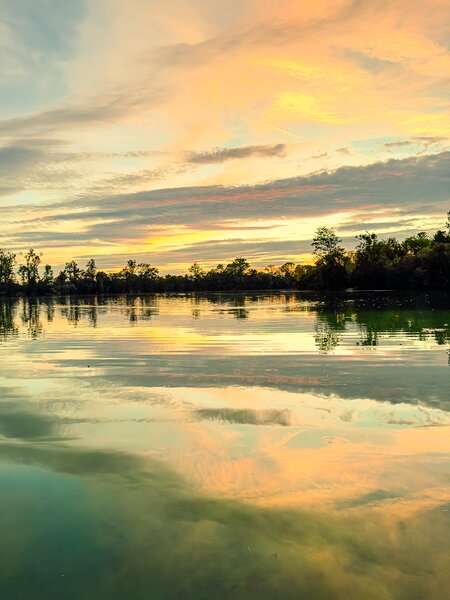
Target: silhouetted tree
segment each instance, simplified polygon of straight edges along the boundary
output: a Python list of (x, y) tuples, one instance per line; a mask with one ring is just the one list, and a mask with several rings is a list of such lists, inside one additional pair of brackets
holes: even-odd
[(429, 237), (426, 232), (420, 232), (415, 235), (409, 237), (404, 240), (401, 245), (407, 254), (416, 256), (425, 250), (429, 249), (432, 245), (432, 241)]
[(386, 242), (380, 241), (375, 233), (366, 232), (355, 237), (358, 241), (354, 258), (354, 267), (352, 275), (352, 281), (356, 286), (369, 289), (383, 287), (387, 279), (388, 265), (389, 261)]
[(68, 282), (74, 285), (76, 285), (80, 278), (81, 274), (81, 270), (78, 265), (76, 261), (71, 261), (66, 264), (64, 270)]
[(14, 285), (14, 270), (16, 262), (16, 256), (14, 253), (0, 249), (0, 290), (6, 292), (10, 291)]
[(447, 219), (444, 230), (438, 230), (435, 234), (433, 240), (438, 243), (450, 243), (450, 210), (447, 214)]
[(25, 264), (20, 266), (18, 270), (23, 285), (27, 287), (30, 292), (34, 290), (39, 279), (39, 266), (41, 262), (41, 254), (37, 254), (34, 249), (30, 249), (24, 256), (25, 260)]
[(95, 260), (92, 258), (87, 261), (86, 267), (83, 274), (85, 278), (91, 281), (95, 281), (96, 271), (96, 265)]
[[(22, 285), (18, 284), (14, 278), (15, 254), (4, 250), (0, 250), (0, 292), (10, 294), (20, 291), (35, 294), (97, 294), (206, 291), (224, 290), (303, 289), (335, 290), (351, 286), (358, 288), (450, 290), (450, 212), (443, 228), (430, 237), (425, 231), (409, 236), (402, 243), (392, 237), (382, 240), (374, 233), (366, 232), (357, 236), (357, 245), (355, 251), (345, 251), (334, 229), (326, 227), (318, 227), (312, 243), (316, 264), (297, 265), (292, 262), (285, 262), (282, 266), (270, 265), (264, 269), (252, 268), (246, 258), (239, 257), (225, 265), (219, 264), (207, 271), (195, 262), (185, 275), (160, 275), (157, 268), (146, 262), (137, 263), (135, 259), (129, 259), (124, 268), (115, 273), (97, 271), (95, 259), (89, 259), (83, 271), (75, 261), (68, 262), (56, 278), (50, 265), (45, 265), (42, 277), (39, 277), (40, 255), (32, 249), (25, 255), (25, 262), (19, 269)], [(373, 343), (375, 338), (367, 336), (368, 343)]]
[(317, 287), (320, 289), (338, 289), (345, 288), (348, 284), (348, 274), (346, 266), (347, 261), (344, 248), (340, 246), (341, 241), (333, 228), (321, 227), (317, 229), (312, 242), (314, 253), (317, 257), (316, 263), (316, 267), (313, 280), (313, 287)]

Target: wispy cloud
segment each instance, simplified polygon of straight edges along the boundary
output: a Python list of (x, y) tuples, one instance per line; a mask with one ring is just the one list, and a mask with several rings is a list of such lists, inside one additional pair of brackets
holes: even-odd
[(259, 145), (231, 148), (217, 148), (201, 152), (188, 152), (186, 155), (186, 161), (190, 163), (198, 164), (219, 163), (231, 160), (258, 157), (284, 157), (287, 152), (287, 145), (281, 143), (273, 145)]
[[(371, 207), (380, 231), (408, 231), (412, 223), (429, 228), (448, 205), (449, 137), (448, 75), (450, 63), (448, 8), (443, 0), (383, 2), (372, 0), (319, 0), (313, 3), (244, 1), (227, 3), (142, 0), (99, 0), (91, 3), (24, 0), (6, 5), (0, 20), (0, 46), (2, 101), (0, 112), (0, 201), (5, 221), (0, 241), (21, 249), (32, 241), (58, 256), (83, 255), (93, 246), (108, 263), (121, 254), (153, 252), (164, 262), (164, 253), (192, 252), (199, 259), (211, 243), (224, 252), (247, 251), (273, 262), (295, 250), (292, 241), (306, 240), (317, 223), (334, 222), (350, 233)], [(381, 162), (391, 155), (403, 160)], [(299, 242), (297, 258), (305, 249)], [(259, 249), (244, 244), (261, 244)]]
[(449, 138), (445, 136), (418, 136), (407, 139), (399, 140), (385, 143), (383, 146), (386, 150), (389, 150), (413, 146), (419, 146), (426, 150), (427, 150), (431, 147), (435, 146), (449, 143)]
[(155, 90), (150, 94), (146, 94), (145, 99), (130, 92), (111, 92), (105, 97), (101, 96), (84, 99), (78, 103), (74, 102), (61, 106), (42, 111), (29, 116), (13, 118), (0, 121), (0, 136), (13, 135), (35, 136), (62, 131), (66, 132), (75, 128), (106, 124), (114, 121), (121, 117), (126, 116), (131, 109), (137, 110), (141, 107), (152, 105), (158, 105), (167, 95), (167, 90)]
[(450, 151), (439, 154), (384, 162), (358, 167), (344, 167), (333, 171), (250, 186), (213, 186), (169, 188), (131, 194), (79, 197), (74, 201), (54, 203), (46, 207), (28, 206), (22, 211), (12, 208), (4, 214), (11, 224), (7, 235), (10, 244), (21, 249), (31, 242), (42, 247), (72, 247), (72, 253), (84, 255), (88, 246), (95, 245), (109, 266), (108, 254), (118, 259), (124, 246), (128, 253), (150, 254), (162, 264), (170, 262), (224, 260), (234, 255), (243, 254), (255, 259), (259, 264), (294, 258), (309, 251), (310, 240), (318, 223), (341, 225), (343, 233), (348, 232), (346, 243), (353, 244), (352, 232), (357, 233), (362, 227), (388, 233), (406, 234), (416, 225), (422, 229), (434, 228), (443, 218), (448, 207), (450, 183)]

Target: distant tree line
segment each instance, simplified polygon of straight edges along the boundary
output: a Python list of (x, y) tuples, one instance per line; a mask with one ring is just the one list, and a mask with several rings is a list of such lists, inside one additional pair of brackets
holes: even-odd
[(0, 248), (0, 293), (10, 295), (21, 293), (32, 295), (71, 294), (110, 294), (162, 292), (254, 290), (287, 289), (322, 290), (336, 290), (350, 288), (367, 289), (418, 290), (450, 290), (450, 211), (444, 227), (431, 236), (424, 232), (420, 232), (400, 242), (395, 238), (381, 239), (374, 233), (366, 232), (357, 236), (356, 250), (348, 251), (341, 246), (341, 240), (333, 228), (323, 227), (318, 228), (312, 242), (315, 258), (314, 264), (304, 265), (287, 262), (280, 266), (268, 266), (264, 270), (252, 268), (246, 258), (237, 258), (226, 265), (220, 264), (207, 271), (195, 262), (184, 275), (161, 275), (156, 267), (130, 259), (120, 271), (112, 273), (98, 270), (94, 259), (89, 259), (84, 269), (75, 261), (70, 261), (56, 276), (49, 264), (42, 265), (42, 255), (31, 248), (24, 256), (22, 264), (18, 265), (15, 253)]

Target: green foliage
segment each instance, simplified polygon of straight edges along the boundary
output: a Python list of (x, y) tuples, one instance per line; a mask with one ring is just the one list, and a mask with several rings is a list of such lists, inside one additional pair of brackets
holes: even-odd
[(318, 229), (312, 243), (317, 260), (313, 267), (300, 265), (296, 269), (296, 278), (301, 289), (337, 289), (347, 286), (363, 289), (438, 289), (449, 290), (450, 266), (450, 211), (444, 229), (438, 231), (432, 238), (425, 232), (420, 232), (407, 238), (401, 243), (394, 238), (382, 240), (375, 233), (367, 232), (356, 236), (357, 244), (354, 252), (346, 252), (339, 246), (340, 241), (333, 229), (322, 227)]
[(419, 232), (400, 242), (393, 238), (381, 239), (374, 233), (366, 232), (355, 237), (357, 242), (355, 251), (346, 251), (341, 245), (341, 240), (333, 228), (323, 227), (318, 228), (312, 242), (315, 264), (303, 265), (287, 262), (280, 266), (270, 265), (262, 270), (252, 268), (246, 258), (238, 257), (226, 265), (220, 263), (208, 270), (203, 269), (198, 263), (194, 263), (185, 275), (160, 275), (158, 269), (149, 263), (129, 259), (124, 267), (116, 273), (98, 272), (94, 258), (88, 260), (85, 269), (81, 269), (75, 261), (68, 262), (56, 278), (50, 265), (45, 265), (42, 276), (38, 275), (42, 256), (31, 249), (25, 255), (25, 263), (17, 269), (23, 285), (17, 285), (14, 276), (16, 257), (14, 253), (0, 249), (0, 293), (14, 293), (19, 290), (32, 294), (49, 294), (57, 292), (63, 294), (97, 294), (237, 290), (305, 289), (337, 290), (349, 287), (364, 289), (435, 290), (450, 290), (450, 211), (444, 227), (431, 237), (425, 232)]
[(407, 238), (403, 241), (402, 246), (406, 253), (415, 256), (428, 249), (432, 246), (432, 241), (429, 237), (425, 232), (420, 232), (415, 235), (411, 236)]
[(450, 243), (450, 210), (447, 214), (447, 220), (445, 224), (445, 229), (443, 230), (438, 230), (435, 234), (433, 240), (434, 242), (439, 243)]
[(312, 242), (314, 253), (317, 257), (316, 266), (315, 271), (309, 273), (309, 279), (306, 280), (310, 287), (322, 289), (341, 289), (348, 286), (348, 281), (347, 258), (344, 248), (339, 245), (341, 241), (336, 234), (334, 229), (325, 227), (321, 227), (317, 229)]

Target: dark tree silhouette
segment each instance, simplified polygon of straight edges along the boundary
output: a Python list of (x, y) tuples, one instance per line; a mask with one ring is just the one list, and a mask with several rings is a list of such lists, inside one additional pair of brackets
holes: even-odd
[(356, 237), (357, 244), (355, 250), (348, 252), (341, 245), (341, 240), (333, 228), (323, 227), (318, 228), (312, 241), (315, 263), (304, 265), (286, 262), (280, 266), (270, 265), (264, 269), (252, 268), (246, 258), (238, 257), (225, 265), (221, 263), (207, 270), (195, 262), (184, 275), (160, 275), (159, 270), (149, 263), (129, 259), (122, 269), (114, 273), (98, 271), (94, 258), (88, 260), (85, 268), (81, 269), (76, 261), (66, 263), (64, 269), (55, 277), (51, 266), (46, 264), (40, 276), (41, 255), (31, 248), (24, 256), (25, 262), (19, 266), (16, 277), (16, 255), (12, 252), (0, 249), (0, 293), (11, 295), (22, 292), (30, 295), (73, 294), (134, 294), (159, 292), (269, 290), (273, 289), (334, 290), (350, 287), (361, 289), (424, 290), (450, 290), (450, 215), (449, 211), (444, 227), (431, 236), (422, 231), (400, 242), (394, 238), (380, 239), (375, 233), (365, 232)]

